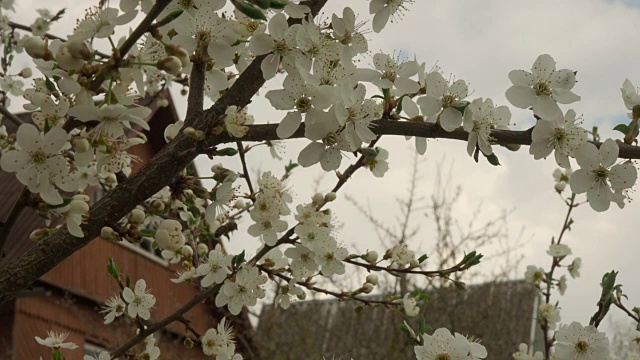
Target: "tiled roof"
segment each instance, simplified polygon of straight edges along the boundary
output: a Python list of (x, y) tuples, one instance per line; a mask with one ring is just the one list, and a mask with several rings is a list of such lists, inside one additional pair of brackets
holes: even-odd
[[(367, 307), (357, 315), (354, 310), (355, 303), (332, 300), (297, 301), (287, 310), (266, 306), (262, 311), (256, 333), (257, 340), (265, 359), (273, 360), (306, 359), (336, 358), (361, 360), (415, 359), (412, 346), (408, 344), (405, 334), (398, 328), (405, 318), (416, 330), (418, 318), (407, 318), (404, 314), (381, 307), (373, 308)], [(464, 291), (453, 288), (446, 288), (428, 292), (429, 300), (422, 310), (428, 325), (434, 329), (444, 327), (479, 340), (487, 349), (490, 359), (510, 359), (520, 343), (536, 344), (532, 332), (540, 339), (533, 326), (534, 309), (538, 300), (538, 294), (534, 287), (522, 280), (470, 286)]]

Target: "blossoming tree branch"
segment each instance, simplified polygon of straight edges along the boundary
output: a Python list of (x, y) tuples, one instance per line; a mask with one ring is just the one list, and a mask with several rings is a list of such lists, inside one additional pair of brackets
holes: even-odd
[[(600, 140), (596, 130), (588, 131), (569, 105), (581, 99), (573, 90), (577, 71), (558, 67), (551, 55), (541, 54), (528, 69), (505, 73), (514, 85), (505, 90), (508, 101), (519, 111), (529, 112), (537, 122), (531, 129), (510, 129), (511, 109), (484, 97), (471, 99), (466, 81), (447, 79), (438, 67), (429, 69), (424, 62), (370, 52), (365, 34), (370, 27), (376, 34), (414, 2), (410, 0), (369, 0), (370, 17), (361, 22), (350, 7), (320, 23), (315, 18), (328, 0), (291, 1), (287, 0), (122, 0), (117, 8), (100, 1), (67, 36), (49, 34), (49, 26), (64, 16), (41, 8), (32, 26), (12, 22), (13, 1), (1, 0), (0, 27), (4, 51), (1, 59), (2, 123), (12, 122), (18, 132), (8, 134), (5, 125), (0, 125), (1, 170), (14, 173), (25, 188), (6, 221), (0, 224), (0, 251), (11, 228), (26, 204), (36, 203), (42, 215), (60, 225), (34, 231), (30, 236), (37, 244), (30, 250), (0, 270), (0, 302), (13, 298), (56, 265), (98, 236), (110, 241), (138, 242), (150, 237), (166, 259), (182, 268), (170, 282), (190, 282), (199, 294), (166, 319), (151, 319), (157, 300), (141, 278), (130, 284), (115, 262), (109, 261), (107, 271), (121, 290), (104, 304), (105, 324), (123, 316), (133, 318), (139, 334), (115, 350), (99, 354), (99, 360), (121, 357), (158, 358), (161, 354), (152, 334), (177, 320), (188, 326), (185, 343), (198, 344), (202, 352), (220, 359), (239, 359), (232, 330), (226, 321), (200, 335), (182, 315), (208, 297), (235, 316), (264, 297), (267, 282), (278, 283), (277, 303), (284, 308), (312, 291), (370, 306), (382, 305), (415, 317), (424, 298), (418, 291), (384, 301), (363, 296), (375, 290), (378, 272), (445, 278), (479, 264), (482, 256), (471, 249), (455, 266), (447, 269), (428, 269), (427, 255), (419, 256), (404, 243), (394, 246), (381, 256), (377, 252), (353, 253), (336, 239), (331, 205), (355, 171), (369, 170), (377, 178), (390, 171), (383, 139), (390, 136), (412, 137), (418, 154), (426, 154), (429, 137), (466, 141), (466, 151), (473, 159), (499, 165), (497, 145), (515, 151), (525, 144), (535, 160), (550, 158), (561, 168), (555, 174), (557, 191), (571, 190), (565, 224), (547, 252), (552, 259), (550, 271), (531, 265), (525, 274), (544, 297), (537, 319), (545, 335), (545, 353), (532, 354), (525, 344), (513, 351), (515, 359), (605, 359), (608, 355), (608, 340), (596, 329), (612, 303), (637, 321), (640, 311), (626, 309), (614, 272), (606, 274), (598, 310), (587, 324), (574, 323), (558, 327), (559, 311), (550, 301), (551, 291), (565, 292), (567, 278), (554, 273), (564, 266), (572, 277), (579, 277), (580, 257), (567, 264), (562, 263), (572, 251), (561, 239), (572, 223), (570, 215), (579, 194), (597, 212), (606, 211), (612, 203), (623, 208), (638, 175), (632, 159), (640, 158), (636, 139), (639, 133), (640, 97), (629, 79), (621, 87), (623, 104), (631, 111), (629, 122), (616, 126), (622, 138)], [(264, 173), (257, 179), (251, 179), (245, 153), (267, 148), (276, 159), (278, 143), (297, 137), (309, 140), (297, 157), (297, 164), (338, 174), (333, 191), (294, 201), (288, 177), (295, 166), (289, 165), (282, 174)], [(127, 149), (145, 142), (151, 109), (136, 102), (141, 97), (156, 97), (154, 106), (167, 106), (161, 91), (174, 83), (189, 87), (186, 118), (164, 129), (165, 146), (135, 174), (130, 168), (137, 159)], [(416, 359), (485, 359), (488, 355), (483, 345), (441, 327), (431, 334), (401, 326), (415, 344)], [(239, 157), (243, 167), (233, 170), (216, 164), (212, 169), (215, 186), (206, 189), (187, 169), (198, 155)], [(249, 221), (248, 235), (260, 239), (264, 246), (229, 255), (221, 239), (240, 220)], [(317, 279), (346, 274), (346, 265), (363, 268), (371, 273), (358, 289), (334, 291), (317, 285)], [(263, 94), (273, 108), (284, 112), (277, 124), (255, 124), (250, 103), (267, 81), (279, 87)], [(76, 346), (54, 332), (36, 342), (52, 348), (55, 360)], [(26, 122), (9, 111), (11, 97), (22, 97), (32, 121)], [(33, 66), (14, 71), (14, 54), (24, 52), (33, 60)], [(85, 190), (98, 186), (110, 191), (91, 207)], [(126, 25), (135, 27), (127, 36), (117, 40), (115, 28)], [(144, 353), (132, 354), (132, 347), (143, 342)], [(358, 157), (351, 165), (342, 162), (351, 153)], [(205, 96), (215, 103), (205, 110)], [(27, 86), (22, 79), (34, 78)]]

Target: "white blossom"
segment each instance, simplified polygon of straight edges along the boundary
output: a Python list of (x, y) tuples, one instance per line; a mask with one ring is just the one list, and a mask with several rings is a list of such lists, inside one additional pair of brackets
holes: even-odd
[(556, 340), (555, 346), (555, 355), (558, 360), (592, 360), (607, 359), (610, 354), (609, 349), (609, 342), (605, 333), (598, 331), (592, 324), (584, 327), (578, 322), (574, 322), (569, 325), (565, 325), (561, 326), (555, 336)]
[(65, 343), (64, 340), (68, 337), (69, 333), (59, 333), (52, 331), (47, 331), (47, 338), (43, 339), (36, 336), (35, 339), (39, 344), (56, 349), (62, 348), (69, 349), (76, 349), (78, 346), (74, 343), (69, 342)]
[(573, 172), (569, 183), (573, 192), (578, 194), (587, 192), (587, 199), (591, 207), (597, 211), (606, 211), (613, 200), (620, 208), (624, 207), (625, 196), (624, 191), (630, 188), (635, 184), (637, 177), (637, 171), (634, 165), (629, 162), (614, 165), (618, 157), (619, 147), (613, 139), (606, 139), (598, 149), (592, 143), (586, 143), (575, 152), (575, 157), (581, 168)]
[(569, 109), (565, 115), (552, 119), (543, 119), (538, 121), (532, 132), (532, 141), (529, 152), (537, 159), (547, 157), (551, 152), (555, 150), (554, 156), (558, 165), (564, 168), (570, 168), (569, 156), (574, 156), (575, 151), (583, 145), (587, 140), (588, 133), (586, 129), (579, 127), (576, 121), (576, 111)]
[(222, 283), (231, 272), (230, 270), (232, 257), (231, 255), (225, 255), (222, 251), (221, 245), (217, 244), (214, 250), (210, 251), (206, 259), (198, 267), (196, 273), (199, 276), (204, 276), (201, 281), (201, 285), (206, 288), (214, 284)]
[(513, 84), (506, 92), (506, 97), (514, 106), (524, 109), (532, 107), (535, 114), (544, 119), (554, 119), (562, 117), (562, 113), (557, 103), (568, 104), (581, 100), (579, 96), (570, 91), (575, 84), (575, 73), (569, 69), (556, 70), (556, 62), (549, 54), (540, 55), (534, 62), (531, 73), (524, 70), (514, 70), (509, 73), (509, 78)]
[(127, 314), (132, 317), (138, 316), (145, 320), (149, 320), (150, 316), (150, 309), (154, 306), (156, 301), (155, 297), (146, 290), (146, 283), (144, 279), (139, 279), (136, 283), (134, 290), (132, 290), (128, 287), (125, 287), (122, 293), (123, 299), (128, 303), (127, 308)]
[(503, 130), (507, 129), (511, 116), (509, 109), (505, 106), (495, 107), (491, 99), (485, 99), (479, 98), (472, 101), (465, 109), (463, 123), (464, 128), (469, 134), (467, 142), (467, 152), (471, 157), (477, 146), (485, 155), (489, 155), (493, 154), (490, 141), (491, 129), (499, 129)]

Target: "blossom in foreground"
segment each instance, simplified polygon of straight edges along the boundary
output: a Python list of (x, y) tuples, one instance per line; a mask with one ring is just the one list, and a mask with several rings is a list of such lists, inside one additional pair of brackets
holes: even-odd
[(31, 192), (40, 194), (47, 203), (54, 205), (62, 204), (63, 200), (58, 191), (50, 182), (51, 175), (65, 174), (68, 169), (66, 161), (61, 152), (67, 141), (68, 134), (62, 128), (56, 127), (50, 129), (46, 134), (41, 132), (33, 124), (22, 124), (17, 131), (17, 142), (19, 149), (9, 151), (0, 157), (0, 165), (6, 172), (15, 172), (19, 181), (28, 187)]
[(369, 10), (370, 14), (374, 14), (372, 25), (374, 32), (378, 33), (384, 28), (391, 17), (399, 11), (406, 10), (405, 3), (412, 3), (414, 0), (371, 0)]
[(625, 79), (622, 86), (621, 91), (624, 103), (628, 110), (632, 110), (635, 105), (640, 105), (640, 95), (637, 90), (633, 84), (629, 79)]
[(113, 322), (115, 318), (120, 316), (124, 314), (127, 305), (120, 296), (116, 295), (106, 300), (105, 304), (100, 312), (106, 313), (105, 318), (104, 324), (109, 324)]
[(637, 177), (637, 171), (633, 164), (629, 162), (614, 165), (619, 155), (619, 148), (614, 139), (606, 139), (598, 149), (592, 143), (586, 143), (575, 152), (575, 157), (581, 168), (573, 172), (570, 181), (571, 190), (576, 194), (587, 193), (587, 200), (593, 209), (600, 212), (608, 209), (613, 200), (620, 208), (624, 207), (624, 201), (627, 197), (623, 192), (635, 184)]
[(523, 70), (514, 70), (509, 73), (509, 78), (513, 84), (506, 92), (507, 99), (515, 106), (519, 108), (526, 109), (532, 106), (534, 114), (544, 119), (554, 119), (562, 116), (562, 112), (557, 103), (569, 104), (580, 100), (580, 96), (574, 94), (571, 90), (576, 83), (575, 74), (572, 70), (565, 69), (557, 70), (555, 61), (549, 54), (544, 54), (539, 56), (533, 64), (531, 72)]
[(264, 79), (268, 80), (274, 77), (278, 69), (278, 65), (282, 62), (283, 66), (287, 71), (295, 69), (296, 60), (300, 55), (299, 50), (297, 50), (296, 35), (298, 28), (294, 26), (289, 27), (285, 14), (280, 13), (272, 17), (268, 24), (269, 34), (262, 33), (252, 36), (248, 47), (255, 56), (266, 55), (261, 64), (261, 69)]
[(208, 356), (216, 356), (216, 360), (225, 360), (230, 359), (234, 356), (235, 348), (234, 336), (233, 335), (232, 330), (225, 318), (224, 318), (218, 323), (217, 328), (208, 329), (201, 339), (202, 347), (204, 354)]
[(156, 301), (155, 297), (146, 291), (146, 283), (144, 279), (139, 279), (136, 283), (134, 290), (132, 290), (127, 286), (123, 291), (122, 296), (128, 304), (127, 309), (127, 314), (132, 317), (141, 316), (139, 317), (147, 321), (150, 317), (150, 309), (154, 306)]
[(253, 306), (257, 304), (257, 299), (265, 297), (265, 291), (260, 287), (267, 282), (267, 277), (259, 272), (258, 268), (249, 266), (239, 269), (233, 281), (229, 279), (225, 281), (220, 291), (215, 299), (215, 303), (218, 308), (228, 304), (229, 311), (234, 315), (238, 315), (243, 306)]
[(491, 129), (508, 129), (508, 125), (511, 118), (510, 110), (505, 106), (495, 107), (491, 99), (485, 99), (479, 98), (472, 101), (465, 109), (463, 121), (463, 127), (469, 134), (467, 142), (467, 153), (472, 156), (477, 146), (485, 155), (490, 155), (494, 152), (491, 147), (490, 140)]
[(561, 326), (556, 334), (555, 355), (558, 360), (597, 360), (606, 359), (610, 356), (609, 347), (609, 342), (605, 333), (599, 331), (592, 325), (584, 327), (579, 322), (574, 322), (569, 325), (565, 325)]
[(206, 261), (202, 263), (197, 267), (196, 274), (199, 276), (204, 276), (201, 281), (201, 285), (206, 288), (214, 284), (222, 283), (230, 272), (232, 256), (230, 255), (225, 255), (222, 251), (221, 245), (217, 244), (214, 250), (210, 251)]
[(533, 130), (532, 135), (532, 142), (529, 151), (532, 156), (537, 160), (548, 156), (555, 150), (554, 154), (557, 164), (566, 169), (571, 168), (568, 156), (574, 156), (575, 151), (583, 145), (587, 140), (588, 130), (576, 125), (576, 115), (575, 111), (571, 109), (567, 111), (566, 115), (558, 117), (549, 121), (546, 119), (539, 120)]
[(41, 345), (47, 346), (56, 349), (62, 348), (69, 349), (76, 349), (78, 346), (74, 343), (69, 342), (65, 343), (64, 340), (68, 337), (68, 333), (57, 333), (53, 331), (47, 331), (47, 338), (43, 339), (37, 336), (36, 335), (35, 340)]
[(431, 335), (424, 335), (424, 341), (423, 345), (413, 347), (418, 360), (438, 360), (442, 359), (461, 360), (476, 360), (483, 359), (487, 356), (487, 352), (484, 346), (475, 342), (469, 340), (459, 333), (455, 333), (455, 336), (451, 334), (449, 330), (445, 328), (439, 328)]
[(451, 132), (461, 125), (462, 121), (462, 109), (469, 103), (464, 100), (468, 95), (468, 86), (464, 80), (457, 80), (451, 84), (438, 72), (432, 72), (426, 75), (427, 91), (427, 95), (421, 103), (423, 114), (428, 116), (438, 114), (438, 119), (442, 128), (446, 131)]

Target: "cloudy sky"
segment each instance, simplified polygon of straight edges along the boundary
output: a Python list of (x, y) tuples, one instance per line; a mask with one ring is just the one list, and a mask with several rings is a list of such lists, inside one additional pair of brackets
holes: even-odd
[[(490, 96), (498, 105), (509, 105), (503, 94), (510, 85), (507, 75), (513, 69), (529, 69), (538, 55), (548, 53), (555, 58), (558, 67), (578, 70), (578, 82), (574, 89), (583, 101), (562, 107), (565, 111), (571, 107), (584, 117), (584, 127), (599, 126), (603, 138), (617, 136), (610, 128), (627, 119), (619, 88), (626, 77), (640, 85), (640, 49), (634, 40), (640, 29), (640, 8), (634, 0), (567, 0), (560, 2), (552, 0), (528, 1), (519, 0), (447, 1), (419, 1), (408, 5), (408, 10), (380, 34), (368, 33), (371, 54), (361, 60), (367, 65), (375, 52), (398, 53), (426, 62), (429, 67), (437, 63), (445, 74), (467, 81), (472, 92), (470, 99)], [(528, 263), (549, 268), (551, 260), (545, 253), (552, 236), (558, 236), (566, 209), (554, 192), (551, 174), (556, 167), (552, 159), (535, 161), (525, 147), (514, 154), (500, 147), (496, 151), (503, 166), (493, 167), (484, 162), (477, 164), (466, 154), (464, 142), (449, 140), (429, 140), (427, 154), (421, 158), (419, 166), (423, 176), (419, 189), (428, 196), (433, 187), (436, 164), (443, 161), (452, 167), (452, 182), (461, 185), (464, 192), (456, 214), (462, 223), (469, 221), (473, 209), (482, 204), (480, 219), (494, 216), (504, 209), (513, 209), (510, 219), (511, 233), (516, 235), (523, 226), (528, 243), (522, 249), (525, 259), (520, 275)], [(640, 243), (634, 229), (634, 215), (640, 208), (637, 199), (621, 210), (614, 207), (604, 214), (597, 214), (586, 205), (574, 210), (575, 224), (564, 240), (583, 261), (582, 278), (569, 281), (568, 293), (560, 299), (563, 322), (578, 321), (586, 323), (593, 312), (600, 292), (599, 282), (603, 273), (612, 269), (620, 271), (619, 279), (631, 300), (629, 305), (640, 304), (640, 287), (635, 276), (638, 270), (636, 257), (640, 250)], [(395, 220), (395, 198), (405, 194), (411, 168), (410, 143), (401, 139), (386, 137), (378, 144), (390, 150), (390, 170), (383, 179), (376, 178), (367, 172), (358, 173), (343, 189), (362, 202), (369, 201), (375, 214), (391, 223)], [(343, 226), (338, 235), (340, 241), (356, 249), (381, 249), (375, 233), (361, 214), (340, 195), (332, 209)], [(306, 202), (313, 193), (312, 181), (322, 174), (318, 168), (299, 170), (290, 182), (298, 202)], [(368, 21), (368, 1), (360, 0), (344, 1), (330, 0), (324, 12), (324, 20), (341, 11), (346, 2), (360, 14), (359, 20)], [(284, 163), (272, 162), (267, 152), (255, 150), (247, 154), (253, 170), (272, 170), (280, 172)], [(65, 22), (54, 27), (58, 34), (67, 34), (74, 19), (83, 14), (76, 1), (56, 1), (56, 6), (69, 8)], [(25, 1), (17, 2), (18, 20), (30, 24), (37, 8), (50, 6), (51, 1)], [(257, 98), (251, 110), (259, 122), (277, 122), (284, 115), (269, 109), (266, 102)], [(427, 251), (433, 244), (432, 226), (419, 213), (415, 218), (423, 229), (414, 247)], [(530, 112), (510, 106), (515, 130), (528, 128), (535, 124)], [(305, 140), (295, 140), (287, 145), (285, 157), (295, 159)], [(232, 251), (256, 244), (253, 239), (242, 236), (230, 244)], [(320, 189), (326, 190), (333, 186), (336, 177), (328, 173), (320, 183)], [(177, 92), (173, 95), (183, 114), (185, 101)], [(204, 160), (198, 163), (204, 174), (212, 164)], [(278, 87), (279, 78), (267, 84), (272, 88)], [(354, 160), (346, 157), (342, 167)], [(237, 162), (228, 162), (229, 166), (238, 166)], [(490, 270), (491, 264), (481, 264)]]

